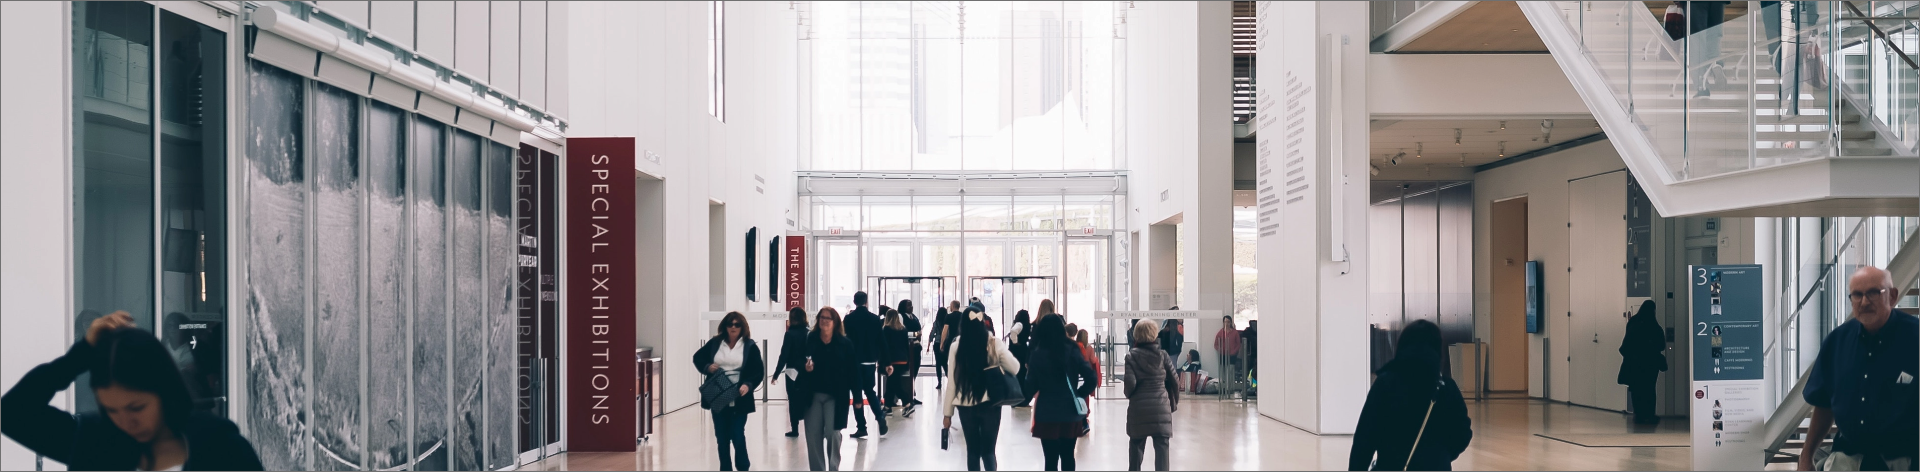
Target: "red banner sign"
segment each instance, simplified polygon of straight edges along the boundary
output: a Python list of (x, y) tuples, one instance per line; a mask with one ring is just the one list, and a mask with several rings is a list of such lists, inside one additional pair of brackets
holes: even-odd
[(636, 239), (634, 170), (636, 145), (633, 137), (611, 138), (568, 138), (566, 170), (567, 280), (568, 427), (569, 449), (575, 452), (634, 452), (638, 430), (636, 406)]
[(786, 297), (788, 310), (795, 308), (805, 309), (805, 236), (787, 236), (785, 241), (786, 247), (785, 256), (785, 277), (782, 287)]

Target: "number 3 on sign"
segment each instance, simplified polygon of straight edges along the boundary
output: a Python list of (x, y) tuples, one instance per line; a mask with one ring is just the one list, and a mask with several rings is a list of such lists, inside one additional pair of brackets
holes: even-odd
[(1706, 285), (1708, 282), (1707, 273), (1707, 269), (1702, 268), (1697, 269), (1696, 277), (1698, 277), (1698, 281), (1695, 285)]

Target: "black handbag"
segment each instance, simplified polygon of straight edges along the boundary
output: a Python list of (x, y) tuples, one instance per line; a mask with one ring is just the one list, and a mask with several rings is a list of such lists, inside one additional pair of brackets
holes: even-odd
[(996, 366), (985, 369), (982, 374), (988, 378), (982, 379), (987, 382), (986, 397), (978, 406), (1006, 406), (1017, 405), (1026, 399), (1019, 380), (1016, 376), (1008, 374), (1001, 368)]
[(709, 375), (699, 388), (701, 395), (701, 408), (708, 410), (724, 409), (731, 406), (739, 398), (738, 385), (723, 371), (717, 371)]

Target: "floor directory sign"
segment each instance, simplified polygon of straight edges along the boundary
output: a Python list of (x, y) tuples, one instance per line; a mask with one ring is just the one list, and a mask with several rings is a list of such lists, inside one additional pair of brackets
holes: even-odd
[(1691, 407), (1692, 465), (1694, 470), (1742, 470), (1757, 469), (1765, 465), (1765, 438), (1761, 438), (1768, 410), (1764, 397), (1764, 321), (1761, 265), (1712, 265), (1689, 267), (1691, 352)]

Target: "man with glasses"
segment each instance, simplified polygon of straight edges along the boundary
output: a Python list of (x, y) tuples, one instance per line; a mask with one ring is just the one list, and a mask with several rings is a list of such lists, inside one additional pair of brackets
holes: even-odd
[(1797, 469), (1813, 470), (1813, 453), (1819, 449), (1832, 426), (1839, 429), (1825, 470), (1915, 470), (1915, 458), (1920, 449), (1920, 414), (1916, 405), (1920, 398), (1915, 377), (1920, 371), (1920, 322), (1912, 315), (1891, 308), (1898, 296), (1890, 274), (1883, 270), (1869, 266), (1856, 271), (1849, 281), (1849, 298), (1853, 311), (1852, 318), (1827, 334), (1802, 395), (1814, 409)]

